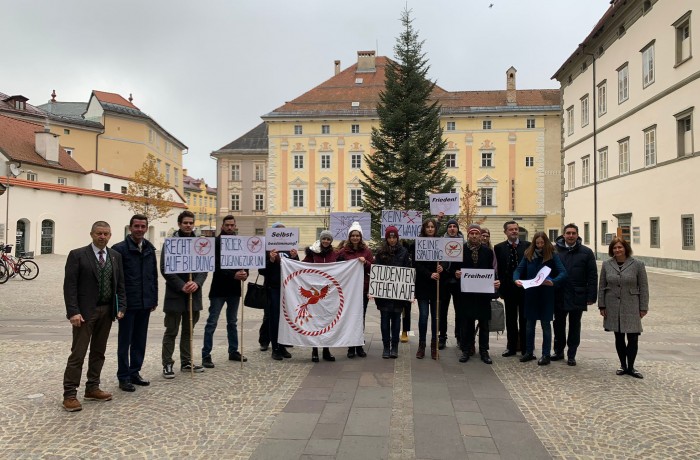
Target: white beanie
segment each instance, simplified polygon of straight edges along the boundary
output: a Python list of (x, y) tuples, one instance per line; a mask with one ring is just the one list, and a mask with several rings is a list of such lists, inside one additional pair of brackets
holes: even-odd
[(358, 231), (363, 238), (363, 232), (359, 222), (355, 221), (354, 221), (348, 230), (348, 237), (349, 237), (351, 232), (356, 231)]

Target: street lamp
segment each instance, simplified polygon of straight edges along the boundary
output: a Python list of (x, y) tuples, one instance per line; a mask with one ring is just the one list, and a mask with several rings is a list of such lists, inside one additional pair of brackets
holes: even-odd
[(5, 232), (5, 245), (9, 244), (8, 236), (9, 232), (9, 218), (10, 196), (10, 175), (14, 178), (18, 177), (21, 173), (21, 162), (16, 162), (6, 161), (7, 171), (7, 183), (5, 187), (7, 195), (6, 209)]

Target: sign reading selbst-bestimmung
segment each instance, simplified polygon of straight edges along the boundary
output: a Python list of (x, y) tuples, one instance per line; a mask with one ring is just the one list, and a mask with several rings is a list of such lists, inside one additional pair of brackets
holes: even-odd
[(225, 235), (221, 235), (220, 262), (221, 269), (255, 269), (264, 268), (266, 264), (265, 255), (265, 237), (253, 236), (248, 237), (244, 236)]
[(443, 193), (441, 194), (433, 194), (429, 195), (430, 209), (431, 214), (436, 215), (442, 212), (444, 215), (455, 215), (460, 213), (459, 193)]
[(463, 242), (461, 238), (432, 238), (416, 237), (415, 244), (414, 261), (434, 261), (461, 262), (463, 259)]
[(266, 230), (265, 243), (265, 250), (268, 251), (276, 250), (281, 251), (288, 251), (292, 249), (297, 249), (299, 241), (299, 228), (269, 228)]
[(395, 210), (381, 210), (381, 235), (384, 235), (387, 227), (391, 226), (395, 226), (398, 231), (400, 239), (415, 239), (420, 233), (422, 222), (422, 213), (419, 211), (411, 210), (407, 211)]
[(162, 256), (164, 260), (164, 274), (186, 273), (213, 272), (215, 267), (214, 259), (215, 257), (215, 239), (211, 237), (173, 237), (165, 239)]

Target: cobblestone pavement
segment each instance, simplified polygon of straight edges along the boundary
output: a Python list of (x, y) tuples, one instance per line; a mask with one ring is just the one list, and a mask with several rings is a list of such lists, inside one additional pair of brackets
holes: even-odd
[[(275, 421), (314, 368), (306, 350), (292, 349), (293, 359), (278, 363), (256, 348), (261, 312), (247, 309), (243, 332), (244, 352), (250, 360), (243, 366), (226, 360), (225, 329), (221, 321), (216, 333), (213, 358), (217, 368), (192, 376), (176, 372), (176, 379), (167, 382), (160, 375), (160, 342), (163, 330), (161, 310), (153, 313), (143, 375), (153, 383), (130, 394), (119, 391), (116, 380), (116, 324), (112, 332), (103, 373), (103, 388), (115, 394), (113, 402), (85, 402), (83, 412), (67, 413), (61, 409), (62, 375), (70, 346), (70, 327), (65, 319), (61, 288), (65, 256), (43, 256), (36, 259), (42, 269), (36, 281), (11, 280), (0, 286), (0, 347), (6, 370), (0, 377), (0, 402), (5, 410), (0, 413), (0, 458), (181, 458), (249, 458), (271, 430)], [(645, 376), (644, 380), (615, 376), (618, 364), (612, 334), (602, 331), (602, 321), (595, 308), (584, 315), (582, 339), (575, 368), (560, 362), (544, 367), (499, 357), (504, 345), (503, 338), (491, 337), (493, 370), (553, 458), (700, 458), (700, 405), (698, 398), (700, 371), (700, 277), (690, 274), (650, 269), (651, 305), (641, 338), (637, 367)], [(410, 375), (416, 364), (413, 336), (408, 353), (403, 351), (394, 365), (392, 414), (388, 453), (391, 458), (413, 458), (419, 445), (414, 438), (414, 413)], [(369, 308), (368, 334), (376, 337), (378, 325), (376, 309)], [(205, 313), (195, 329), (195, 356), (199, 356)], [(443, 368), (455, 358), (450, 347), (443, 354)], [(336, 350), (339, 361), (347, 361), (342, 351)]]

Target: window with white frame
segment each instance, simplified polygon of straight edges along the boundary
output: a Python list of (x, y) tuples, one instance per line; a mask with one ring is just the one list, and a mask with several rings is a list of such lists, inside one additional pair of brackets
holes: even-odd
[(588, 222), (584, 222), (583, 235), (583, 240), (584, 244), (589, 244), (590, 242), (590, 223)]
[(234, 211), (240, 211), (240, 195), (238, 194), (232, 194), (231, 197), (231, 210)]
[(446, 130), (449, 131), (454, 131), (456, 127), (456, 123), (453, 121), (448, 121), (446, 124)]
[(321, 133), (324, 134), (330, 134), (330, 125), (325, 125), (325, 124), (321, 126)]
[(618, 69), (618, 103), (621, 103), (625, 101), (629, 98), (629, 68), (626, 62), (623, 66)]
[(264, 195), (262, 194), (255, 194), (254, 201), (255, 211), (262, 211), (265, 209), (264, 206)]
[(525, 166), (528, 167), (533, 167), (534, 165), (534, 157), (532, 156), (526, 156), (525, 159)]
[(292, 206), (295, 207), (299, 208), (304, 206), (304, 190), (301, 190), (297, 189), (292, 191)]
[[(106, 191), (111, 191), (111, 184), (107, 183), (103, 183), (103, 190)], [(30, 180), (29, 177), (28, 180)]]
[(691, 11), (688, 11), (673, 24), (675, 28), (676, 34), (675, 44), (676, 48), (676, 66), (691, 58), (690, 34), (691, 30), (690, 21)]
[(302, 154), (295, 154), (293, 158), (294, 169), (303, 169), (304, 167), (304, 155)]
[(598, 150), (598, 176), (600, 180), (608, 179), (608, 148), (606, 147)]
[(294, 134), (297, 135), (301, 135), (303, 134), (303, 130), (302, 125), (294, 125)]
[(122, 194), (126, 194), (127, 192), (127, 187), (125, 186), (121, 186), (121, 192)]
[(526, 121), (526, 128), (529, 129), (535, 129), (536, 127), (536, 119), (534, 118), (528, 118)]
[(162, 173), (162, 163), (160, 159), (157, 159), (156, 162), (157, 169), (158, 173)]
[(361, 169), (362, 167), (362, 154), (351, 154), (351, 168), (354, 169)]
[(569, 190), (574, 189), (575, 187), (575, 164), (574, 162), (567, 164), (567, 186)]
[(72, 157), (73, 157), (73, 155), (74, 149), (72, 148), (64, 148), (64, 149), (69, 156)]
[(445, 157), (445, 167), (448, 168), (456, 168), (456, 154), (454, 153), (446, 153), (444, 159)]
[(320, 191), (320, 195), (319, 206), (323, 208), (329, 208), (331, 205), (331, 190), (327, 189), (323, 189), (321, 190)]
[(174, 168), (174, 184), (176, 187), (179, 186), (179, 168)]
[(644, 141), (645, 163), (646, 167), (656, 165), (656, 126), (653, 126), (644, 130)]
[(480, 206), (484, 207), (489, 206), (493, 206), (493, 188), (481, 188), (480, 191)]
[(649, 230), (650, 238), (650, 248), (660, 248), (660, 224), (659, 217), (651, 217), (650, 220), (650, 232)]
[(361, 207), (362, 205), (362, 190), (360, 189), (351, 189), (350, 192), (350, 206), (353, 207)]
[(643, 87), (645, 88), (655, 82), (655, 59), (654, 54), (655, 44), (653, 40), (651, 43), (644, 48), (641, 52), (642, 52), (643, 82)]
[(492, 121), (490, 120), (484, 120), (482, 123), (482, 129), (484, 130), (488, 130), (492, 129)]
[(322, 154), (321, 157), (321, 169), (330, 169), (331, 167), (331, 155), (329, 154)]
[(682, 237), (682, 250), (695, 250), (694, 241), (694, 215), (681, 215)]
[(629, 146), (629, 138), (625, 138), (625, 139), (618, 141), (619, 173), (621, 175), (629, 173), (630, 169)]
[(239, 181), (241, 180), (240, 175), (240, 164), (232, 164), (231, 167), (231, 180), (234, 181)]
[(67, 185), (68, 183), (67, 178), (63, 177), (58, 177), (58, 182), (56, 182), (60, 185)]
[(170, 182), (170, 177), (171, 165), (166, 163), (165, 167), (165, 171), (166, 181)]
[(588, 185), (590, 182), (590, 156), (586, 156), (582, 158), (582, 185)]
[(493, 167), (493, 152), (482, 152), (481, 155), (481, 167), (484, 168), (488, 168)]
[(693, 110), (692, 108), (679, 114), (675, 114), (677, 127), (677, 149), (679, 158), (680, 157), (693, 154), (693, 132), (692, 127), (693, 123), (692, 116)]
[(581, 99), (581, 126), (584, 127), (588, 125), (589, 123), (589, 95), (587, 94), (582, 98)]
[(358, 124), (352, 124), (351, 127), (351, 133), (354, 134), (359, 134), (360, 132), (360, 125)]
[(566, 112), (567, 120), (567, 134), (569, 135), (573, 135), (574, 133), (574, 107), (572, 106), (568, 108), (567, 108)]
[(154, 143), (155, 137), (155, 133), (153, 129), (149, 129), (149, 143)]
[(598, 109), (597, 107), (599, 117), (607, 113), (607, 81), (604, 81), (599, 84), (597, 88), (598, 94)]

